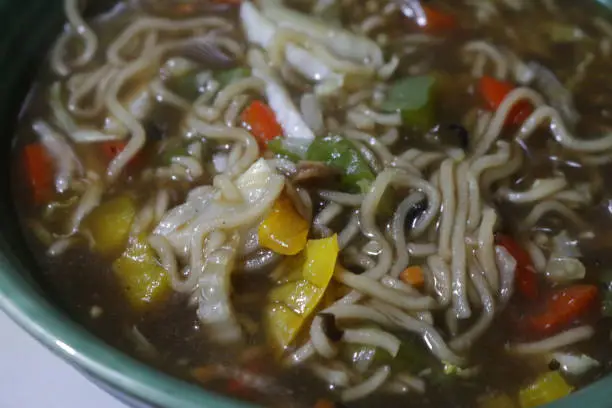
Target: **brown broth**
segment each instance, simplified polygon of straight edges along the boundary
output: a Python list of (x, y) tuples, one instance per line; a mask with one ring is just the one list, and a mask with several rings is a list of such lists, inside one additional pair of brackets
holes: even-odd
[[(85, 240), (56, 258), (46, 257), (44, 247), (28, 232), (33, 254), (37, 257), (44, 274), (44, 285), (50, 296), (77, 321), (110, 344), (145, 362), (189, 381), (196, 381), (189, 372), (192, 368), (215, 363), (234, 366), (242, 365), (237, 357), (245, 350), (219, 346), (209, 341), (201, 331), (193, 308), (186, 297), (175, 294), (167, 303), (144, 314), (132, 312), (117, 283), (109, 260), (92, 253)], [(469, 110), (482, 104), (475, 90), (476, 84), (469, 71), (471, 64), (462, 62), (460, 46), (470, 39), (484, 39), (509, 48), (523, 59), (537, 61), (552, 70), (563, 81), (571, 77), (576, 67), (589, 52), (596, 52), (598, 33), (592, 28), (591, 21), (598, 9), (593, 3), (558, 1), (561, 12), (556, 16), (548, 15), (541, 5), (530, 4), (527, 11), (517, 12), (503, 7), (503, 15), (485, 26), (477, 25), (472, 10), (459, 2), (432, 1), (427, 3), (455, 14), (463, 26), (438, 44), (403, 59), (397, 78), (414, 71), (414, 62), (420, 62), (422, 72), (436, 71), (444, 74), (443, 102), (438, 111), (439, 124), (460, 123)], [(368, 407), (377, 404), (388, 407), (404, 407), (407, 400), (415, 408), (453, 407), (473, 407), (475, 399), (491, 390), (515, 394), (517, 390), (547, 368), (544, 360), (530, 361), (508, 355), (504, 347), (510, 341), (519, 339), (509, 314), (505, 312), (497, 316), (495, 324), (473, 348), (470, 355), (472, 362), (482, 368), (478, 375), (471, 379), (444, 378), (430, 384), (425, 395), (394, 396), (382, 393), (345, 406)], [(610, 165), (596, 169), (553, 166), (548, 159), (551, 155), (545, 130), (539, 130), (527, 144), (528, 164), (512, 185), (519, 186), (555, 168), (572, 180), (592, 181), (593, 174), (603, 179), (595, 204), (582, 212), (598, 238), (580, 242), (588, 272), (587, 282), (597, 282), (600, 272), (612, 269), (612, 254), (610, 247), (612, 184), (606, 177), (612, 170)], [(303, 369), (288, 370), (274, 363), (265, 369), (265, 375), (275, 376), (276, 385), (266, 392), (240, 395), (268, 406), (309, 407), (322, 396), (335, 397), (334, 391)], [(612, 97), (608, 91), (612, 85), (608, 63), (597, 57), (584, 79), (573, 91), (575, 103), (583, 117), (576, 130), (590, 134), (612, 124)], [(270, 283), (265, 274), (235, 276), (233, 299), (237, 312), (257, 325), (261, 320), (261, 312)], [(608, 319), (597, 322), (597, 335), (591, 340), (570, 349), (584, 352), (602, 362), (602, 366), (572, 385), (583, 386), (612, 371), (612, 352), (609, 335), (612, 325)], [(29, 128), (34, 117), (47, 117), (46, 88), (52, 81), (51, 73), (43, 72), (35, 91), (35, 98), (27, 108), (18, 136), (15, 157), (34, 136)], [(159, 108), (151, 125), (156, 127), (159, 140), (149, 142), (147, 160), (155, 161), (165, 140), (177, 135), (177, 116), (171, 109)], [(552, 44), (546, 37), (542, 23), (552, 21), (578, 25), (594, 38), (569, 45)], [(42, 209), (33, 205), (17, 158), (15, 199), (24, 221), (42, 218)], [(135, 177), (121, 180), (106, 196), (129, 192), (143, 204), (159, 185), (138, 181)], [(104, 48), (135, 11), (127, 9), (107, 21), (99, 21), (95, 26)], [(499, 205), (504, 225), (509, 232), (515, 232), (514, 220), (525, 215), (531, 208), (512, 205)], [(415, 130), (403, 129), (400, 143), (393, 147), (398, 152), (410, 147), (430, 147)], [(419, 32), (399, 16), (396, 22), (380, 31), (392, 40), (404, 32)], [(344, 22), (351, 25), (369, 15), (365, 6), (356, 5), (343, 13)], [(135, 326), (159, 353), (152, 357), (148, 356), (130, 333)], [(265, 339), (260, 326), (248, 337), (246, 347), (265, 346)], [(174, 185), (174, 203), (181, 203), (191, 186)], [(82, 159), (96, 161), (96, 152), (88, 145), (77, 150)], [(557, 232), (568, 227), (555, 220), (544, 220), (541, 227)], [(58, 230), (67, 215), (60, 213), (58, 222), (46, 221), (47, 228)], [(228, 394), (225, 384), (213, 382), (205, 386)], [(511, 309), (526, 307), (520, 299), (514, 299)], [(102, 308), (101, 316), (92, 317), (92, 307)], [(343, 118), (343, 107), (340, 103), (337, 113), (339, 121)], [(560, 162), (572, 159), (560, 156)], [(439, 363), (432, 361), (432, 366), (439, 368)]]

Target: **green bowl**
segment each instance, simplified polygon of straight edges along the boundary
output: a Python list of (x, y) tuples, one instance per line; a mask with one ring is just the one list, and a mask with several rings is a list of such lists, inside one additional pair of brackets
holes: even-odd
[[(11, 197), (10, 155), (16, 121), (30, 85), (44, 59), (45, 53), (63, 25), (62, 0), (0, 0), (0, 122), (4, 128), (0, 142), (0, 294), (0, 307), (24, 329), (53, 352), (80, 370), (102, 387), (133, 406), (187, 408), (197, 407), (224, 408), (250, 407), (245, 403), (214, 394), (153, 369), (112, 348), (77, 324), (46, 296), (45, 290), (37, 284), (40, 273), (23, 239)], [(549, 407), (556, 408), (570, 408), (578, 406), (593, 408), (612, 408), (612, 375)], [(612, 8), (612, 0), (600, 0), (602, 4)]]

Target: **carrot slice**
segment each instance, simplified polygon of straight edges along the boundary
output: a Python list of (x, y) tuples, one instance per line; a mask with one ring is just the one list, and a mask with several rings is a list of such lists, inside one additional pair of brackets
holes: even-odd
[(325, 399), (321, 399), (317, 401), (313, 407), (314, 408), (335, 408), (336, 406), (336, 404), (329, 400)]
[(424, 275), (421, 267), (417, 266), (412, 266), (405, 269), (400, 275), (400, 280), (405, 283), (418, 288), (422, 287), (425, 284)]
[(502, 234), (497, 234), (496, 239), (497, 243), (505, 248), (516, 261), (517, 265), (516, 264), (515, 282), (519, 293), (529, 300), (537, 300), (539, 292), (536, 271), (530, 256), (513, 238)]
[(560, 289), (553, 292), (546, 300), (542, 311), (534, 315), (527, 317), (526, 324), (528, 330), (544, 335), (550, 335), (563, 329), (571, 324), (578, 319), (595, 310), (598, 304), (598, 289), (595, 285), (580, 284)]
[(263, 150), (266, 146), (267, 142), (283, 134), (282, 128), (278, 123), (274, 112), (269, 106), (261, 101), (255, 100), (242, 112), (241, 119), (244, 125), (257, 140)]
[(120, 141), (110, 141), (106, 142), (102, 142), (100, 147), (106, 159), (109, 161), (113, 160), (117, 155), (125, 149), (127, 143)]
[[(125, 149), (127, 145), (127, 142), (121, 141), (109, 141), (100, 143), (100, 148), (105, 159), (108, 162), (112, 161), (115, 157)], [(129, 168), (132, 170), (139, 167), (143, 164), (142, 160), (142, 156), (140, 153), (133, 157), (128, 164)]]
[(453, 15), (446, 13), (434, 8), (427, 6), (423, 6), (423, 10), (427, 21), (425, 26), (425, 30), (432, 33), (439, 33), (449, 31), (457, 27), (457, 19)]
[[(479, 86), (479, 90), (490, 110), (496, 111), (506, 97), (515, 87), (511, 84), (507, 82), (498, 80), (489, 76), (484, 76), (480, 79)], [(505, 125), (521, 125), (529, 116), (533, 112), (533, 108), (529, 102), (525, 101), (518, 101), (510, 111), (505, 121)]]
[(25, 146), (23, 153), (23, 162), (35, 204), (42, 204), (49, 201), (54, 191), (53, 164), (47, 152), (42, 144), (38, 143), (32, 143)]

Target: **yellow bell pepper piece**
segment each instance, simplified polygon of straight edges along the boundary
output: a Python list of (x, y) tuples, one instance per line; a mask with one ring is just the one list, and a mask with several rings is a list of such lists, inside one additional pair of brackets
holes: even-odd
[(267, 306), (265, 313), (267, 324), (268, 336), (274, 343), (275, 350), (281, 352), (290, 344), (291, 344), (297, 335), (303, 323), (303, 317), (290, 310), (288, 307), (281, 303), (274, 303)]
[(516, 404), (514, 402), (507, 394), (501, 393), (494, 393), (481, 398), (478, 401), (478, 408), (516, 408)]
[(90, 233), (94, 243), (94, 249), (104, 256), (110, 256), (118, 254), (124, 249), (128, 239), (132, 223), (136, 214), (136, 206), (133, 199), (128, 196), (119, 196), (101, 204), (88, 215), (83, 222), (83, 226), (84, 230)]
[(127, 299), (133, 308), (137, 311), (143, 311), (148, 308), (165, 300), (170, 293), (171, 288), (168, 276), (165, 270), (158, 262), (153, 251), (146, 241), (146, 237), (138, 237), (127, 249), (113, 264), (113, 270), (117, 277)]
[(272, 302), (284, 303), (291, 310), (295, 313), (301, 315), (309, 315), (316, 306), (316, 303), (320, 296), (325, 290), (315, 285), (306, 280), (298, 280), (300, 281), (291, 282), (276, 288), (270, 292), (269, 299)]
[(567, 384), (567, 383), (558, 371), (550, 371), (552, 372), (547, 372), (538, 377), (533, 383), (525, 388), (520, 390), (519, 397), (521, 408), (532, 408), (547, 404), (562, 398), (568, 395), (573, 391), (573, 387)]
[(270, 213), (259, 226), (258, 235), (260, 245), (282, 255), (294, 255), (302, 251), (306, 244), (309, 230), (309, 223), (298, 213), (290, 199), (285, 195), (281, 195), (276, 201)]
[(302, 270), (300, 274), (289, 272), (289, 276), (296, 275), (296, 280), (287, 282), (273, 289), (269, 295), (269, 303), (264, 313), (269, 337), (274, 349), (281, 353), (294, 341), (304, 324), (320, 303), (330, 282), (334, 272), (339, 249), (336, 235), (328, 238), (308, 241), (304, 254), (286, 260), (287, 263), (294, 263), (296, 258), (304, 260), (296, 267)]
[[(326, 288), (330, 281), (336, 265), (337, 255), (339, 251), (337, 236), (335, 235), (327, 239), (313, 240), (308, 241), (306, 249), (306, 262), (303, 269), (304, 278), (319, 287)], [(327, 271), (323, 274), (321, 271)], [(328, 270), (332, 272), (327, 273)]]

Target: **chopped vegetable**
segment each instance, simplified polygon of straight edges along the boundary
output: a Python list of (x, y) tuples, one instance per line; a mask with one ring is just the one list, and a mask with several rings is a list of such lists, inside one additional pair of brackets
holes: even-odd
[(457, 19), (452, 15), (441, 11), (432, 7), (426, 6), (422, 6), (423, 10), (425, 14), (426, 20), (425, 30), (433, 34), (437, 34), (445, 32), (453, 29), (457, 27)]
[(207, 383), (218, 378), (219, 376), (219, 369), (217, 365), (206, 365), (208, 366), (203, 366), (195, 368), (189, 373), (198, 381), (203, 384)]
[(578, 284), (571, 286), (556, 290), (546, 299), (543, 310), (535, 315), (528, 316), (526, 321), (527, 325), (526, 329), (533, 331), (539, 334), (548, 335), (559, 331), (590, 312), (594, 311), (598, 304), (598, 290), (596, 286), (584, 284)]
[(206, 290), (199, 290), (197, 315), (208, 339), (220, 344), (239, 343), (243, 338), (243, 332), (230, 299), (231, 289), (231, 276), (235, 263), (236, 247), (238, 243), (237, 237), (233, 237), (222, 246), (208, 254), (198, 281), (198, 285)]
[(171, 292), (170, 282), (167, 273), (157, 260), (152, 249), (148, 245), (145, 237), (138, 237), (128, 248), (113, 264), (113, 270), (120, 282), (124, 290), (124, 294), (131, 305), (136, 311), (143, 311), (160, 302), (164, 301)]
[(318, 82), (328, 80), (335, 75), (338, 76), (339, 83), (342, 84), (343, 80), (342, 76), (334, 73), (333, 69), (315, 55), (307, 50), (290, 43), (286, 45), (285, 54), (287, 61), (294, 69), (306, 78), (314, 82)]
[(253, 75), (265, 82), (265, 89), (267, 101), (271, 110), (274, 112), (276, 121), (284, 131), (271, 137), (268, 140), (284, 133), (285, 137), (304, 140), (306, 144), (314, 139), (315, 135), (304, 120), (300, 112), (293, 102), (291, 96), (281, 81), (274, 72), (269, 69), (265, 62), (260, 60), (254, 62), (259, 67), (253, 71)]
[[(490, 110), (496, 111), (506, 97), (514, 88), (513, 84), (498, 80), (489, 76), (483, 76), (480, 80), (479, 89)], [(510, 111), (506, 120), (505, 125), (521, 125), (529, 116), (533, 111), (533, 107), (526, 101), (519, 101)]]
[(251, 1), (244, 1), (241, 6), (240, 11), (240, 18), (243, 30), (250, 43), (256, 44), (264, 48), (268, 47), (275, 35), (277, 28), (273, 22), (262, 14)]
[(591, 370), (600, 366), (601, 364), (596, 360), (587, 355), (583, 354), (578, 355), (566, 353), (555, 352), (552, 357), (559, 365), (559, 367), (563, 373), (570, 375), (579, 376), (584, 374)]
[(412, 266), (405, 269), (400, 275), (400, 280), (405, 283), (417, 288), (419, 288), (423, 286), (425, 282), (422, 268), (418, 266)]
[(234, 378), (232, 378), (227, 381), (226, 387), (226, 391), (231, 395), (235, 396), (239, 396), (243, 398), (247, 398), (252, 396), (253, 390), (240, 381)]
[[(107, 162), (111, 161), (120, 153), (125, 149), (127, 143), (123, 141), (106, 141), (99, 144), (103, 155)], [(132, 168), (138, 167), (142, 164), (141, 159), (142, 155), (138, 154), (131, 159), (128, 165)]]
[(573, 388), (569, 385), (566, 382), (559, 372), (555, 371), (552, 372), (548, 372), (540, 376), (530, 385), (520, 390), (519, 397), (521, 408), (533, 408), (553, 402), (562, 398), (568, 395), (572, 392)]
[(257, 140), (261, 147), (264, 148), (267, 142), (283, 134), (282, 128), (277, 122), (274, 111), (267, 105), (261, 101), (255, 100), (242, 112), (241, 119), (244, 125)]
[(332, 135), (323, 138), (319, 138), (312, 142), (307, 152), (306, 156), (307, 160), (323, 162), (331, 166), (339, 169), (342, 173), (341, 180), (344, 188), (352, 192), (368, 192), (370, 184), (374, 181), (375, 177), (372, 171), (365, 160), (352, 144), (347, 140), (339, 136)]
[(166, 81), (168, 88), (183, 98), (189, 101), (195, 101), (201, 93), (202, 85), (199, 83), (198, 76), (201, 72), (195, 68), (181, 75), (172, 76)]
[(250, 76), (251, 72), (250, 68), (246, 67), (239, 67), (232, 69), (228, 70), (220, 71), (215, 74), (215, 78), (219, 83), (222, 89), (223, 88), (235, 81), (239, 79), (246, 78)]
[(286, 157), (290, 160), (297, 162), (305, 157), (307, 152), (308, 146), (302, 139), (280, 137), (276, 137), (268, 142), (267, 146), (270, 151), (277, 155)]
[(498, 244), (504, 247), (515, 260), (517, 264), (516, 269), (516, 283), (518, 291), (526, 298), (530, 300), (537, 300), (539, 292), (536, 271), (530, 256), (515, 240), (508, 236), (500, 234), (497, 234), (496, 239)]
[(584, 279), (586, 275), (586, 268), (580, 260), (572, 257), (559, 257), (552, 255), (547, 264), (545, 273), (548, 279), (557, 283), (570, 283), (574, 281), (578, 281)]
[(516, 408), (517, 406), (513, 400), (507, 394), (503, 393), (494, 393), (478, 399), (478, 408)]
[(110, 256), (115, 255), (123, 250), (128, 239), (132, 223), (136, 214), (136, 206), (132, 198), (126, 195), (122, 195), (103, 203), (96, 208), (87, 216), (83, 222), (83, 229), (90, 234), (93, 241), (94, 250), (105, 256)]
[(294, 255), (303, 250), (306, 245), (309, 229), (309, 223), (298, 213), (290, 199), (287, 195), (282, 195), (276, 201), (270, 213), (259, 226), (258, 235), (260, 245), (282, 255)]
[(423, 75), (404, 78), (396, 82), (392, 85), (386, 98), (381, 107), (383, 110), (392, 112), (397, 110), (401, 113), (404, 124), (415, 127), (424, 131), (429, 130), (435, 123), (435, 96), (436, 80), (433, 75)]
[(379, 45), (365, 35), (356, 34), (348, 30), (330, 25), (320, 20), (286, 7), (280, 0), (261, 0), (262, 14), (270, 21), (280, 26), (306, 35), (314, 42), (323, 44), (340, 57), (361, 63), (365, 62), (378, 68), (384, 64), (383, 53)]
[(546, 31), (552, 41), (556, 43), (567, 43), (579, 41), (585, 38), (585, 33), (579, 28), (573, 25), (568, 24), (557, 21), (551, 21), (545, 25)]
[(35, 204), (42, 204), (48, 202), (51, 198), (54, 191), (53, 164), (43, 145), (39, 143), (32, 143), (25, 146), (23, 154), (23, 161), (29, 185)]
[(333, 402), (329, 400), (323, 399), (321, 399), (317, 401), (313, 407), (314, 408), (335, 408), (336, 406), (337, 405)]
[[(296, 271), (288, 273), (296, 279), (275, 288), (269, 294), (269, 303), (264, 312), (268, 334), (272, 347), (281, 354), (289, 346), (290, 346), (307, 319), (313, 312), (321, 300), (334, 272), (339, 249), (336, 235), (328, 238), (308, 241), (304, 254), (303, 262), (299, 262)], [(286, 261), (290, 263), (295, 263), (295, 257)]]

